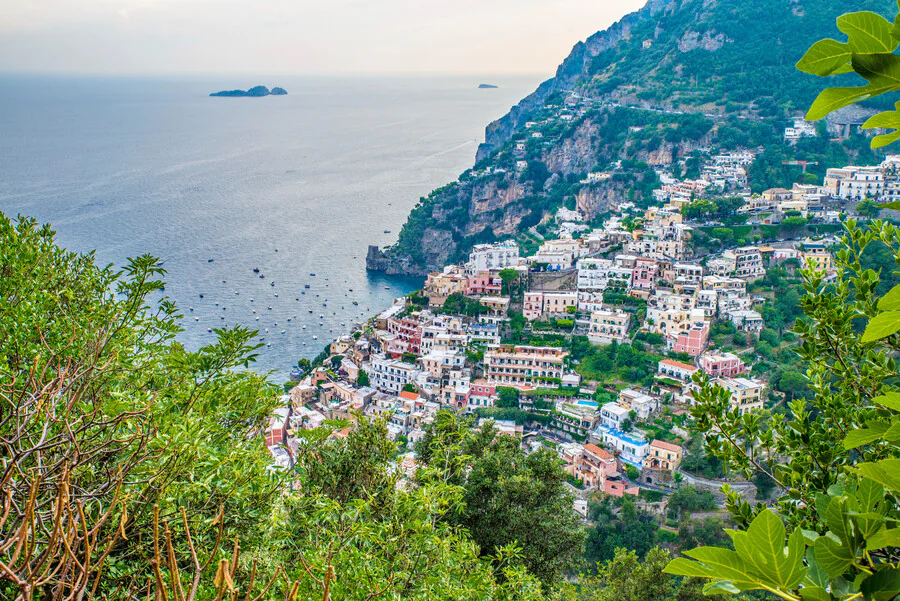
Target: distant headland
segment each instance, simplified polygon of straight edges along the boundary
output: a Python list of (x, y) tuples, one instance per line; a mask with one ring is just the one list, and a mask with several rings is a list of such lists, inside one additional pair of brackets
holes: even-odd
[(495, 89), (499, 87), (499, 86), (491, 84), (490, 84), (483, 83), (478, 86), (479, 89)]
[(270, 90), (264, 86), (256, 86), (246, 90), (227, 90), (209, 94), (212, 97), (263, 97), (273, 95), (279, 96), (282, 95), (286, 95), (289, 93), (283, 88), (279, 87), (275, 87)]

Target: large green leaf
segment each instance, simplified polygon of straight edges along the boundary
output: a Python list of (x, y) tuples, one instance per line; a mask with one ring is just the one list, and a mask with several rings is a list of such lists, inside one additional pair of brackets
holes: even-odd
[(890, 311), (880, 314), (871, 319), (861, 339), (864, 342), (873, 342), (887, 337), (900, 331), (900, 311)]
[(850, 63), (852, 55), (849, 44), (830, 39), (826, 39), (815, 43), (800, 60), (795, 67), (803, 72), (824, 77), (842, 72), (847, 72), (852, 70)]
[(800, 590), (800, 595), (803, 601), (833, 601), (831, 596), (824, 587), (813, 586), (815, 587), (806, 587)]
[[(900, 310), (900, 285), (897, 285), (881, 298), (878, 304), (879, 311), (891, 311)], [(898, 112), (898, 117), (900, 117), (900, 112)]]
[(829, 575), (829, 578), (835, 578), (844, 574), (852, 564), (854, 559), (853, 553), (846, 547), (833, 535), (826, 535), (817, 539), (814, 545), (815, 553), (819, 567)]
[(744, 562), (753, 567), (756, 573), (778, 586), (791, 590), (798, 584), (805, 574), (802, 564), (804, 545), (802, 532), (798, 529), (792, 534), (785, 549), (785, 528), (780, 518), (770, 510), (764, 510), (754, 520), (745, 532), (731, 532), (736, 551)]
[(892, 601), (900, 592), (900, 569), (893, 567), (884, 567), (863, 581), (860, 587), (860, 591), (864, 594), (866, 600), (877, 601)]
[(809, 109), (806, 116), (806, 120), (811, 121), (816, 121), (841, 108), (848, 106), (871, 96), (870, 86), (863, 87), (841, 88), (827, 88), (820, 93)]
[(891, 547), (900, 547), (900, 528), (889, 529), (885, 528), (877, 532), (866, 540), (866, 546), (867, 550), (873, 550)]
[(880, 505), (885, 496), (884, 486), (872, 480), (866, 479), (861, 479), (858, 485), (856, 495), (859, 502), (860, 511), (865, 512), (876, 512), (883, 513), (883, 509)]
[(894, 458), (892, 459), (886, 459), (876, 462), (861, 463), (856, 466), (856, 470), (864, 476), (869, 478), (894, 491), (900, 491), (900, 459)]
[(844, 447), (847, 449), (854, 449), (859, 447), (882, 439), (890, 427), (890, 422), (880, 422), (872, 421), (867, 423), (865, 428), (853, 430), (847, 434), (844, 440)]
[(845, 14), (837, 18), (837, 23), (839, 30), (848, 35), (848, 43), (853, 53), (868, 54), (893, 52), (899, 44), (892, 36), (893, 24), (882, 16), (872, 12), (865, 11)]
[(873, 399), (874, 402), (894, 410), (896, 411), (900, 411), (900, 393), (894, 392), (889, 392), (884, 395), (880, 396)]

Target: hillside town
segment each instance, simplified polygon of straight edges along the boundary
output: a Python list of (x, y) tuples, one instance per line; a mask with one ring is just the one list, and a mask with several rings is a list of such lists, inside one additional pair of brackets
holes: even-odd
[[(527, 257), (515, 239), (473, 246), (467, 261), (430, 274), (420, 292), (396, 300), (390, 308), (334, 341), (314, 362), (299, 366), (265, 437), (277, 466), (291, 467), (302, 433), (332, 420), (353, 420), (358, 413), (387, 418), (390, 435), (399, 445), (398, 468), (412, 474), (416, 464), (415, 447), (440, 410), (474, 416), (477, 428), (491, 421), (501, 434), (518, 437), (527, 452), (543, 447), (557, 452), (576, 494), (575, 511), (586, 512), (586, 498), (598, 492), (613, 497), (638, 496), (643, 488), (667, 494), (686, 481), (716, 492), (723, 481), (681, 469), (691, 441), (692, 402), (702, 376), (728, 392), (731, 409), (741, 414), (764, 410), (784, 402), (788, 391), (770, 381), (761, 355), (763, 347), (790, 348), (784, 324), (767, 324), (764, 316), (777, 297), (768, 280), (774, 273), (798, 275), (801, 268), (816, 269), (826, 281), (834, 275), (831, 252), (840, 220), (857, 213), (860, 201), (892, 200), (900, 189), (899, 157), (889, 157), (879, 166), (829, 169), (823, 185), (802, 185), (750, 195), (745, 168), (753, 161), (753, 151), (735, 151), (711, 157), (698, 180), (677, 179), (662, 171), (654, 205), (642, 210), (624, 201), (595, 228), (577, 210), (561, 207), (550, 225), (553, 232)], [(725, 237), (718, 230), (736, 231), (693, 210), (726, 191), (733, 196), (735, 223), (780, 228), (781, 238)], [(597, 377), (605, 361), (587, 365), (599, 348), (614, 356), (626, 348), (641, 360), (622, 366), (606, 360), (607, 377)], [(612, 175), (588, 172), (582, 182), (588, 186)], [(748, 496), (755, 492), (753, 482), (734, 482)], [(791, 217), (803, 219), (803, 227), (783, 228)], [(816, 234), (816, 224), (830, 227), (831, 234)]]

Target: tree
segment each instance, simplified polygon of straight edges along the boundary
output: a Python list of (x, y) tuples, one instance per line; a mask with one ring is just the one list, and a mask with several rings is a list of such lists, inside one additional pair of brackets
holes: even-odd
[(500, 436), (490, 423), (474, 431), (471, 419), (462, 419), (447, 411), (439, 411), (434, 422), (426, 428), (424, 437), (415, 445), (421, 467), (416, 478), (421, 485), (438, 480), (462, 486), (462, 503), (448, 518), (451, 522), (468, 530), (483, 556), (493, 555), (497, 549), (512, 545), (519, 547), (520, 562), (548, 587), (558, 583), (563, 573), (583, 551), (584, 533), (571, 507), (573, 500), (565, 485), (566, 476), (555, 453), (544, 450), (525, 455), (516, 437)]
[(796, 396), (801, 395), (808, 391), (807, 382), (807, 378), (801, 373), (792, 370), (788, 370), (781, 373), (777, 380), (776, 389), (786, 394), (789, 401)]
[(357, 380), (357, 385), (362, 388), (363, 387), (367, 387), (371, 386), (370, 378), (368, 374), (363, 370), (359, 370)]
[(682, 581), (662, 572), (670, 558), (670, 553), (655, 546), (643, 559), (634, 551), (629, 551), (623, 548), (616, 549), (614, 556), (610, 560), (598, 565), (596, 574), (581, 575), (577, 589), (571, 586), (566, 592), (567, 598), (577, 601), (702, 601), (707, 598), (702, 594), (699, 581), (687, 579)]
[(393, 444), (386, 439), (384, 423), (357, 417), (359, 428), (352, 432), (335, 431), (341, 424), (307, 434), (296, 473), (274, 466), (262, 439), (280, 396), (264, 377), (244, 368), (254, 359), (253, 332), (240, 328), (217, 331), (214, 343), (192, 352), (176, 341), (178, 310), (169, 300), (149, 301), (162, 287), (160, 261), (148, 256), (132, 259), (121, 273), (94, 265), (93, 256), (66, 252), (55, 245), (52, 231), (26, 218), (15, 223), (0, 214), (0, 458), (0, 597), (5, 599), (104, 598), (113, 600), (279, 598), (370, 600), (379, 598), (540, 600), (541, 584), (513, 560), (513, 548), (496, 549), (484, 560), (464, 530), (442, 518), (460, 502), (461, 491), (440, 481), (410, 490), (397, 486)]
[(519, 393), (518, 389), (509, 387), (498, 387), (497, 389), (498, 399), (496, 405), (497, 407), (506, 408), (518, 408), (519, 404)]
[[(784, 599), (892, 599), (900, 592), (897, 531), (889, 526), (900, 517), (896, 497), (900, 491), (900, 392), (898, 388), (896, 356), (900, 348), (900, 286), (879, 298), (880, 273), (863, 267), (861, 257), (875, 240), (889, 248), (900, 266), (900, 228), (875, 220), (865, 231), (849, 220), (836, 261), (836, 281), (827, 283), (815, 269), (801, 270), (806, 296), (800, 301), (806, 318), (797, 321), (794, 332), (804, 340), (796, 351), (808, 365), (806, 380), (811, 394), (789, 401), (787, 414), (743, 414), (729, 408), (729, 393), (705, 380), (695, 398), (696, 427), (705, 434), (707, 449), (725, 463), (765, 486), (777, 485), (783, 492), (773, 510), (758, 502), (754, 507), (726, 487), (728, 510), (741, 529), (729, 532), (736, 549), (732, 555), (708, 546), (685, 552), (690, 559), (675, 559), (667, 568), (668, 573), (706, 578), (719, 591), (766, 590)], [(759, 568), (764, 565), (778, 565), (778, 571)], [(868, 322), (861, 334), (855, 324)]]
[(514, 269), (507, 268), (502, 270), (498, 274), (502, 282), (503, 292), (506, 294), (510, 294), (512, 288), (512, 284), (519, 279), (519, 272)]

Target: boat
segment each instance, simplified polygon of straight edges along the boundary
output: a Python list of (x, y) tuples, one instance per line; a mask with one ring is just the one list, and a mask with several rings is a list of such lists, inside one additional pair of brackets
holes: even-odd
[(311, 286), (309, 284), (305, 284), (307, 285), (304, 285), (305, 290), (306, 289), (310, 289)]
[(262, 274), (259, 275), (260, 279), (264, 279), (265, 276)]
[(199, 298), (203, 299), (204, 298), (204, 294), (199, 294)]
[(194, 317), (195, 321), (199, 321), (199, 317), (195, 317), (195, 319)]
[(278, 295), (276, 292), (274, 295), (277, 299)]
[(268, 310), (272, 310), (272, 306), (270, 304), (267, 308)]
[(390, 290), (391, 289), (390, 286), (385, 286), (383, 287), (387, 290)]
[(210, 328), (207, 329), (208, 332), (212, 332), (212, 329)]
[(320, 314), (320, 319), (323, 319), (324, 317), (324, 315)]
[(314, 276), (317, 274), (313, 273), (308, 274), (312, 277), (316, 277)]
[(283, 329), (281, 332), (281, 334), (285, 334), (286, 332), (287, 331)]
[(208, 259), (208, 263), (210, 263), (214, 262), (214, 259), (210, 259), (212, 258)]
[(391, 233), (391, 231), (386, 229), (385, 231), (384, 229), (384, 233), (386, 234)]
[(275, 285), (275, 281), (271, 281), (273, 282), (270, 282), (270, 286), (274, 286)]
[(311, 310), (308, 311), (310, 314), (314, 312)]
[(356, 301), (354, 301), (351, 303), (355, 306), (357, 306), (360, 304)]
[(191, 306), (190, 305), (189, 309), (192, 313), (193, 310), (193, 307)]
[(254, 267), (252, 271), (255, 273), (259, 273), (260, 271), (260, 270), (257, 266), (255, 269)]
[(315, 340), (318, 340), (318, 337), (317, 336), (313, 336), (314, 341)]

